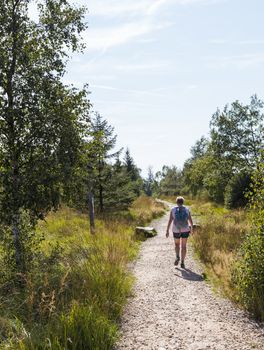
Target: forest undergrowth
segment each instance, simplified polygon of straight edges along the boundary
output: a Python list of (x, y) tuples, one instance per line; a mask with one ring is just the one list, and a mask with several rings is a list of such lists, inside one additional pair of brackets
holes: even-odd
[(96, 235), (90, 235), (88, 218), (87, 214), (65, 207), (56, 212), (50, 213), (45, 221), (40, 222), (37, 228), (37, 233), (40, 243), (34, 257), (30, 271), (20, 276), (20, 285), (15, 284), (11, 277), (12, 271), (5, 271), (1, 276), (0, 303), (1, 301), (0, 328), (1, 349), (40, 350), (48, 349), (57, 350), (103, 350), (111, 349), (118, 337), (118, 322), (127, 298), (130, 294), (133, 278), (127, 269), (127, 264), (137, 256), (140, 243), (135, 236), (135, 225), (148, 223), (152, 218), (160, 216), (164, 213), (164, 206), (150, 198), (140, 197), (133, 204), (129, 211), (117, 214), (102, 217), (96, 220)]

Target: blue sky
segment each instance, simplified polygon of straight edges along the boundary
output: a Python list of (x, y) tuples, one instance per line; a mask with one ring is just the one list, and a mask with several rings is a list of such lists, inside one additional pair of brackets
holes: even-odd
[(207, 135), (209, 130), (209, 122), (217, 107), (222, 108), (226, 104), (238, 99), (247, 104), (252, 94), (257, 93), (260, 98), (264, 98), (264, 26), (263, 22), (264, 0), (89, 0), (77, 0), (75, 4), (85, 4), (88, 8), (87, 19), (89, 27), (83, 36), (87, 46), (84, 54), (74, 55), (68, 66), (66, 81), (80, 87), (88, 81), (90, 87), (93, 109), (100, 112), (115, 128), (118, 138), (118, 147), (129, 147), (137, 165), (145, 172), (149, 165), (155, 170), (159, 170), (163, 164), (181, 167), (190, 154), (190, 147), (203, 135)]

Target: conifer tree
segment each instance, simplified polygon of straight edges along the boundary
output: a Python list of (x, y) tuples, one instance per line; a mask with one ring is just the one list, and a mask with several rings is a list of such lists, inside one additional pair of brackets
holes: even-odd
[(91, 128), (90, 135), (92, 138), (90, 145), (88, 154), (88, 158), (92, 159), (93, 167), (94, 171), (95, 195), (98, 200), (99, 208), (100, 212), (104, 212), (104, 199), (108, 181), (111, 177), (111, 168), (107, 162), (116, 157), (120, 154), (121, 150), (111, 153), (116, 144), (117, 137), (114, 133), (114, 129), (99, 113), (95, 113), (95, 115), (91, 123)]
[(126, 170), (127, 173), (131, 181), (133, 186), (133, 190), (136, 196), (139, 196), (143, 189), (143, 181), (140, 175), (140, 169), (136, 166), (133, 158), (130, 153), (129, 149), (127, 148), (125, 153), (124, 162)]

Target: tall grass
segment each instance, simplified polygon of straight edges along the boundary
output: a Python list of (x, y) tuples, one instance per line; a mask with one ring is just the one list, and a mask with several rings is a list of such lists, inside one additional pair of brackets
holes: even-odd
[(140, 198), (134, 203), (130, 213), (123, 213), (118, 216), (96, 220), (96, 236), (89, 235), (88, 216), (68, 208), (62, 208), (59, 212), (50, 214), (45, 222), (40, 223), (37, 230), (37, 235), (45, 237), (40, 246), (39, 251), (32, 262), (32, 270), (20, 277), (24, 280), (24, 288), (19, 288), (10, 281), (2, 281), (0, 292), (0, 324), (2, 328), (0, 349), (38, 350), (50, 349), (59, 350), (106, 350), (112, 348), (118, 336), (118, 329), (117, 325), (123, 308), (130, 293), (133, 280), (127, 269), (127, 263), (137, 255), (139, 244), (134, 233), (134, 226), (159, 215), (164, 212), (164, 208), (149, 198)]
[(232, 267), (236, 258), (237, 252), (250, 228), (246, 210), (239, 210), (231, 211), (211, 203), (202, 204), (204, 203), (193, 203), (192, 208), (192, 212), (199, 215), (193, 217), (200, 223), (201, 227), (192, 238), (192, 243), (198, 257), (206, 267), (206, 272), (210, 278), (217, 286), (221, 286), (221, 289), (225, 294), (234, 299), (235, 297), (235, 291), (232, 284)]
[(165, 210), (164, 204), (158, 201), (153, 200), (153, 198), (149, 197), (142, 196), (135, 200), (130, 210), (130, 214), (132, 215), (133, 219), (138, 225), (142, 225), (150, 221), (155, 218), (157, 218), (164, 214)]

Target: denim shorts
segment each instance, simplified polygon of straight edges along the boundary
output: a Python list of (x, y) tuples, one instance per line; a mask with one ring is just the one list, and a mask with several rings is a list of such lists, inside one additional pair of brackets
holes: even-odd
[(188, 238), (190, 234), (190, 231), (188, 232), (177, 233), (173, 232), (173, 235), (175, 239), (184, 238)]

